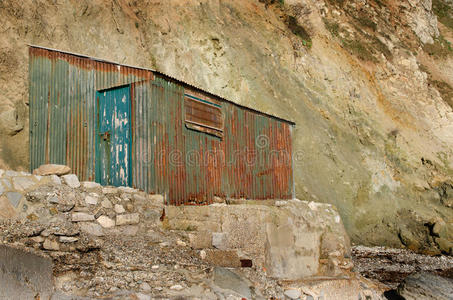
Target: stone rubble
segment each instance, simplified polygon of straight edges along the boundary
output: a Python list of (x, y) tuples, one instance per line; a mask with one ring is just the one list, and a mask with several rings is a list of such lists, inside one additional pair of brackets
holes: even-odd
[[(203, 207), (172, 207), (164, 205), (164, 196), (152, 195), (127, 187), (102, 187), (98, 184), (85, 182), (80, 183), (75, 175), (52, 175), (39, 177), (25, 173), (2, 171), (0, 178), (0, 240), (5, 244), (38, 252), (53, 259), (56, 293), (62, 299), (68, 295), (78, 295), (83, 299), (107, 298), (112, 299), (145, 299), (185, 297), (202, 299), (283, 298), (300, 293), (300, 299), (307, 299), (330, 292), (329, 285), (306, 286), (298, 281), (284, 280), (286, 274), (275, 271), (275, 264), (267, 267), (266, 260), (287, 256), (289, 260), (305, 257), (299, 266), (309, 265), (308, 260), (320, 260), (315, 264), (319, 270), (312, 274), (326, 274), (329, 282), (336, 282), (343, 277), (344, 291), (349, 286), (355, 299), (366, 291), (380, 289), (350, 272), (350, 261), (347, 257), (349, 241), (343, 239), (344, 229), (331, 231), (330, 227), (343, 227), (335, 221), (337, 213), (330, 205), (317, 205), (315, 211), (313, 204), (297, 200), (279, 202), (278, 206), (254, 205), (227, 205), (219, 203)], [(310, 232), (307, 227), (294, 227), (288, 220), (298, 218), (326, 224), (321, 226), (311, 224), (317, 233), (315, 238), (310, 235), (300, 235), (300, 230)], [(320, 253), (303, 254), (317, 238), (322, 244)], [(300, 253), (286, 252), (287, 244), (294, 239), (304, 246), (297, 246)], [(14, 178), (24, 178), (29, 185), (13, 184)], [(380, 299), (375, 291), (371, 299)], [(266, 245), (263, 238), (267, 235), (269, 240)], [(302, 207), (303, 213), (293, 212)]]

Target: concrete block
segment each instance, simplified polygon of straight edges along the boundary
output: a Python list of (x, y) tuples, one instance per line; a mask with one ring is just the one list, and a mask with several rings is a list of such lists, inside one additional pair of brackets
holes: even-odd
[(211, 248), (212, 246), (212, 233), (209, 231), (196, 231), (194, 232), (189, 234), (189, 242), (190, 246), (194, 249), (202, 249)]
[(51, 259), (17, 249), (12, 248), (0, 245), (0, 299), (35, 299), (38, 293), (41, 299), (49, 299), (53, 291), (53, 276), (52, 263)]
[(227, 234), (222, 232), (213, 232), (212, 235), (212, 246), (217, 249), (224, 250), (225, 250), (229, 247), (228, 246)]

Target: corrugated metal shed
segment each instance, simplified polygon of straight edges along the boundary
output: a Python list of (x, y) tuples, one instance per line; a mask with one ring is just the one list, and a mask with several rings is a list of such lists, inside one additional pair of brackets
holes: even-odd
[[(127, 182), (134, 187), (153, 193), (165, 193), (170, 204), (209, 204), (215, 195), (224, 197), (256, 199), (293, 198), (292, 146), (291, 137), (292, 122), (236, 104), (153, 70), (130, 67), (88, 57), (30, 45), (30, 64), (29, 68), (30, 94), (30, 154), (32, 170), (44, 163), (66, 164), (83, 180), (94, 180), (105, 183), (100, 177), (98, 169), (105, 167), (99, 158), (99, 148), (103, 141), (111, 141), (102, 130), (99, 103), (110, 103), (99, 98), (118, 92), (121, 87), (129, 87), (130, 97), (124, 105), (130, 105), (131, 143), (131, 154), (123, 146), (118, 152), (116, 166), (125, 156), (130, 157), (130, 181), (113, 181), (109, 183)], [(198, 102), (191, 105), (188, 98)], [(116, 154), (113, 147), (110, 153)], [(113, 156), (111, 164), (115, 166)]]

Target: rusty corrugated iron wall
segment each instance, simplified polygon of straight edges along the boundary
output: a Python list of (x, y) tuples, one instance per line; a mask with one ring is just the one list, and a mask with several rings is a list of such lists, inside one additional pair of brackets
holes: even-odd
[[(215, 195), (225, 197), (255, 199), (291, 198), (293, 194), (291, 123), (238, 105), (178, 81), (158, 72), (121, 65), (91, 58), (38, 47), (30, 47), (29, 86), (30, 100), (30, 150), (31, 170), (44, 163), (68, 164), (81, 180), (96, 180), (95, 142), (97, 121), (96, 91), (130, 84), (131, 89), (132, 133), (132, 186), (153, 193), (165, 194), (170, 204), (209, 204)], [(184, 99), (185, 95), (208, 101), (221, 108), (224, 119), (223, 137), (212, 135), (186, 127)]]

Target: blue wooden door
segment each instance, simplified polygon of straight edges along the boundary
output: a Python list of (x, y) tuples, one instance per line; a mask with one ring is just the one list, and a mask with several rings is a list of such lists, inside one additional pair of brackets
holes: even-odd
[(98, 122), (96, 138), (96, 181), (103, 185), (124, 186), (130, 186), (131, 184), (131, 119), (131, 104), (130, 87), (126, 86), (97, 92)]

